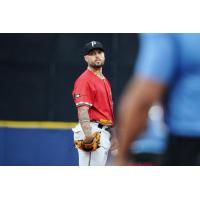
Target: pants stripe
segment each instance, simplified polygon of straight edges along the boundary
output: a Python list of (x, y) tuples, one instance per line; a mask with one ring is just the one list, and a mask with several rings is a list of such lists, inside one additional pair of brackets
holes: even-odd
[(93, 152), (89, 152), (89, 161), (88, 166), (90, 166), (91, 158), (91, 153)]

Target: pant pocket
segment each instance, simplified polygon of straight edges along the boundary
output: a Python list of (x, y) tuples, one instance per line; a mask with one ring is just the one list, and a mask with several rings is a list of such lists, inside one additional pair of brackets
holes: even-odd
[(79, 126), (81, 125), (77, 125), (74, 129), (73, 127), (72, 130), (74, 134), (74, 140), (82, 140), (86, 137), (85, 136), (83, 132), (81, 127)]
[(100, 146), (106, 149), (109, 149), (111, 145), (110, 136), (110, 134), (108, 134), (102, 131), (101, 133)]

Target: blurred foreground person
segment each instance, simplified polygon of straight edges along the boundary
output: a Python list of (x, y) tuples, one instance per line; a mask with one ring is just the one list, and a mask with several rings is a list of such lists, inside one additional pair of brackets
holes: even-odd
[(144, 129), (146, 125), (148, 117), (148, 112), (153, 103), (157, 101), (163, 101), (165, 119), (168, 129), (168, 143), (164, 158), (163, 165), (200, 165), (200, 34), (142, 34), (140, 37), (140, 50), (135, 71), (134, 76), (130, 81), (124, 93), (119, 107), (118, 120), (119, 148), (119, 154), (116, 164), (121, 165), (127, 165), (128, 159), (128, 154), (131, 143), (137, 139)]

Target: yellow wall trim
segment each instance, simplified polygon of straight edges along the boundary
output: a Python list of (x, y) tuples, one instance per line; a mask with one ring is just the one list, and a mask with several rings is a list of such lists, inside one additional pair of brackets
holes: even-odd
[(0, 127), (11, 128), (34, 128), (51, 129), (69, 129), (74, 127), (78, 124), (74, 122), (67, 122), (43, 121), (14, 121), (0, 120)]

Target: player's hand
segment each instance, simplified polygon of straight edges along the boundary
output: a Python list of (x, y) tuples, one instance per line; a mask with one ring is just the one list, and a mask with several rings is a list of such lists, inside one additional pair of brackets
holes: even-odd
[(111, 151), (117, 150), (118, 148), (118, 141), (116, 137), (113, 137), (111, 140)]
[(118, 147), (119, 145), (118, 140), (116, 134), (115, 128), (112, 128), (111, 131), (112, 136), (111, 143), (111, 150), (110, 148), (111, 152), (111, 153), (113, 157), (117, 156), (118, 152)]
[(90, 143), (93, 141), (94, 137), (92, 134), (91, 135), (85, 136), (84, 142), (89, 144)]

